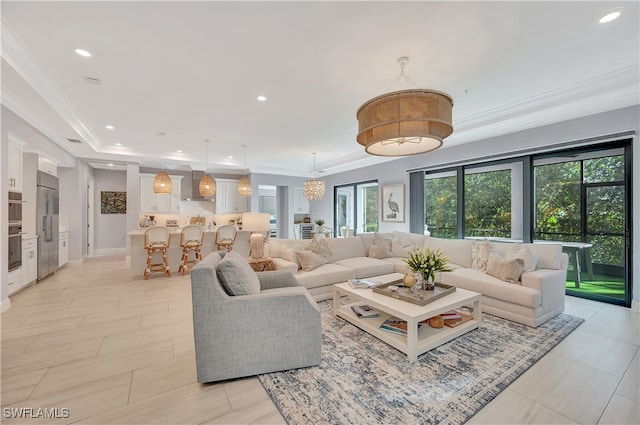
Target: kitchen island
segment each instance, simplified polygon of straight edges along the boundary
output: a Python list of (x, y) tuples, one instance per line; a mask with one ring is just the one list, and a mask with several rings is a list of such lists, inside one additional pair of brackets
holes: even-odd
[[(128, 232), (130, 255), (130, 276), (143, 276), (146, 265), (147, 255), (147, 251), (144, 246), (144, 236), (146, 229), (142, 228)], [(169, 246), (167, 250), (167, 258), (172, 273), (177, 273), (182, 259), (182, 249), (180, 245), (181, 232), (181, 228), (170, 228), (170, 233)], [(249, 237), (252, 231), (237, 231), (236, 240), (233, 250), (244, 257), (248, 257), (250, 248), (249, 241)], [(201, 250), (203, 258), (211, 252), (216, 250), (215, 242), (216, 234), (216, 226), (209, 229), (204, 229), (203, 244)]]

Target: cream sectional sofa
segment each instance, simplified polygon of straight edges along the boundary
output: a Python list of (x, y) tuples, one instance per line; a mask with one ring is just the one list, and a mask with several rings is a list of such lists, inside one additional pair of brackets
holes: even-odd
[[(332, 285), (353, 278), (363, 278), (396, 272), (405, 273), (409, 271), (403, 259), (407, 256), (407, 251), (414, 246), (435, 248), (440, 250), (449, 258), (452, 271), (438, 274), (436, 281), (481, 293), (484, 312), (534, 327), (540, 325), (564, 310), (564, 298), (568, 256), (563, 252), (560, 244), (549, 243), (541, 244), (523, 244), (536, 260), (535, 270), (522, 272), (521, 280), (516, 283), (509, 283), (474, 267), (474, 257), (477, 253), (478, 244), (488, 242), (459, 239), (443, 239), (402, 232), (382, 234), (362, 234), (354, 237), (325, 239), (330, 251), (329, 262), (307, 271), (301, 270), (295, 250), (307, 250), (311, 240), (271, 239), (265, 247), (265, 255), (271, 257), (276, 270), (289, 270), (294, 274), (300, 284), (306, 288), (316, 301), (332, 298)], [(388, 255), (383, 258), (371, 258), (370, 251), (380, 257), (379, 252), (371, 251), (371, 246), (379, 243), (381, 238), (390, 244)], [(507, 243), (492, 243), (492, 247), (501, 255), (508, 256), (516, 245)]]

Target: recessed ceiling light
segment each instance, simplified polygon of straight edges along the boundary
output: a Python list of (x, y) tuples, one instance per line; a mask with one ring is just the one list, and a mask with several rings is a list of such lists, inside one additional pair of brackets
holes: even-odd
[(122, 144), (120, 143), (115, 143), (116, 146), (122, 146)]
[(268, 99), (265, 96), (261, 95), (257, 97), (257, 100), (261, 102), (264, 102)]
[(113, 163), (109, 163), (108, 166), (112, 167), (115, 165)]
[(105, 125), (105, 128), (109, 130), (113, 130), (115, 127), (112, 125)]
[(229, 159), (233, 159), (233, 156), (229, 155), (231, 156), (226, 157)]
[(182, 150), (179, 149), (175, 152), (179, 153), (182, 153)]
[(88, 51), (83, 49), (77, 48), (79, 49), (75, 49), (75, 52), (79, 55), (85, 57), (92, 57), (92, 54)]
[(621, 12), (619, 11), (613, 11), (604, 16), (599, 20), (599, 23), (607, 23), (612, 21), (618, 18), (621, 14)]

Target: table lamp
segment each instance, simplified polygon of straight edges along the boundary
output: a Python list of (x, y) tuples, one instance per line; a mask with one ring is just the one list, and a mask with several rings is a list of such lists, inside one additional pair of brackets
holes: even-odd
[(248, 231), (252, 232), (250, 239), (250, 256), (254, 259), (259, 259), (264, 257), (264, 244), (267, 233), (270, 231), (270, 215), (267, 213), (244, 213), (242, 217), (242, 229)]

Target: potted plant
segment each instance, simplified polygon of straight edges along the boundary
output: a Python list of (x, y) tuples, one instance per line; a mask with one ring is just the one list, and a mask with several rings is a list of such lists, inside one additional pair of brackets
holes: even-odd
[(425, 289), (430, 290), (435, 288), (435, 272), (447, 272), (452, 270), (448, 266), (449, 259), (438, 249), (433, 249), (426, 247), (423, 249), (415, 247), (409, 251), (409, 257), (404, 260), (417, 279), (416, 290), (420, 289), (422, 282), (425, 286)]
[(323, 229), (323, 226), (325, 222), (326, 221), (320, 218), (315, 220), (315, 224), (318, 226), (316, 232), (318, 233), (322, 233)]

